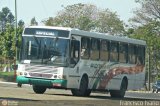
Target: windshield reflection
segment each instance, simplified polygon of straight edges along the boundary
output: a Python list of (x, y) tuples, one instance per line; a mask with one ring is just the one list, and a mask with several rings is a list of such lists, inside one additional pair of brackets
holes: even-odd
[(44, 64), (51, 65), (65, 66), (68, 64), (66, 63), (68, 56), (68, 51), (69, 41), (68, 39), (56, 38), (49, 38), (30, 36), (25, 36), (22, 38), (23, 42), (21, 53), (21, 61), (24, 62), (26, 60), (31, 60), (30, 63)]

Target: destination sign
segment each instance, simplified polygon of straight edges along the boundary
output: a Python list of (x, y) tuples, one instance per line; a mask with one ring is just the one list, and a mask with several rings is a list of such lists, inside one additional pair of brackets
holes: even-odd
[(45, 35), (52, 36), (56, 36), (58, 34), (55, 32), (43, 31), (38, 31), (40, 30), (36, 31), (36, 35)]
[(40, 28), (25, 28), (24, 33), (22, 34), (27, 35), (34, 35), (47, 36), (61, 37), (69, 37), (69, 31), (63, 30), (50, 29)]

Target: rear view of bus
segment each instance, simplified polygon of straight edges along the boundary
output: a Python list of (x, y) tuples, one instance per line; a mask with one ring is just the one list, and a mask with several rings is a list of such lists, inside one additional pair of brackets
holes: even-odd
[(17, 77), (17, 83), (20, 84), (29, 84), (33, 85), (33, 89), (35, 93), (39, 93), (41, 94), (45, 92), (47, 88), (51, 88), (55, 87), (60, 88), (66, 88), (67, 80), (66, 82), (66, 77), (63, 73), (63, 68), (67, 66), (68, 51), (69, 43), (69, 31), (60, 29), (56, 29), (39, 27), (27, 27), (29, 28), (25, 28), (25, 29), (22, 36), (22, 44), (20, 54), (20, 63), (18, 64)]

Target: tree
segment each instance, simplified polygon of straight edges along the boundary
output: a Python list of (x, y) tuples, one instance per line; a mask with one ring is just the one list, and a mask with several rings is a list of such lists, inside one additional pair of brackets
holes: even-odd
[(49, 19), (43, 21), (45, 25), (56, 26), (61, 26), (66, 27), (77, 28), (81, 30), (91, 31), (95, 31), (105, 33), (115, 34), (119, 34), (123, 33), (124, 30), (123, 23), (118, 17), (119, 16), (115, 13), (117, 12), (113, 12), (108, 9), (104, 10), (98, 9), (95, 5), (89, 4), (85, 4), (79, 3), (77, 4), (65, 6), (63, 10), (62, 10), (58, 12), (57, 16), (53, 17), (49, 17)]
[(23, 20), (20, 20), (18, 23), (18, 27), (20, 28), (24, 28), (24, 24), (25, 24)]
[(136, 2), (140, 4), (141, 4), (141, 8), (136, 9), (134, 12), (135, 16), (134, 17), (129, 20), (136, 23), (137, 23), (141, 25), (144, 25), (149, 23), (153, 21), (160, 21), (160, 0), (137, 0)]
[(48, 20), (42, 21), (46, 24), (44, 25), (58, 26), (69, 27), (81, 29), (86, 30), (91, 30), (94, 26), (93, 17), (95, 12), (95, 15), (97, 11), (97, 7), (93, 6), (95, 5), (83, 4), (79, 3), (79, 4), (70, 5), (66, 7), (65, 6), (63, 10), (58, 12), (57, 16), (53, 18), (51, 16)]
[(4, 9), (3, 7), (1, 12), (0, 10), (0, 31), (4, 31), (6, 28), (6, 24), (8, 23), (13, 26), (14, 24), (14, 17), (9, 8), (8, 7), (4, 7)]
[[(16, 49), (16, 40), (15, 36), (14, 17), (10, 11), (8, 7), (6, 7), (2, 9), (2, 12), (0, 12), (0, 22), (4, 23), (3, 24), (3, 26), (1, 23), (0, 27), (2, 28), (2, 31), (0, 31), (0, 56), (1, 56), (6, 59), (13, 59), (15, 57)], [(18, 23), (17, 34), (18, 40), (19, 42), (17, 46), (18, 48), (18, 52), (21, 44), (21, 37), (24, 26), (24, 21), (22, 20), (21, 19)]]
[[(143, 40), (146, 41), (147, 45), (146, 54), (150, 54), (150, 64), (151, 68), (150, 66), (151, 71), (156, 70), (159, 74), (160, 70), (160, 54), (159, 56), (160, 52), (160, 36), (156, 36), (158, 35), (157, 31), (157, 27), (159, 27), (160, 26), (160, 22), (158, 22), (154, 21), (156, 22), (151, 22), (145, 25), (141, 26), (140, 26), (133, 31), (133, 29), (128, 30), (132, 33), (130, 33), (130, 37)], [(149, 55), (146, 55), (146, 59), (147, 57)], [(147, 58), (146, 60), (148, 60)], [(146, 63), (147, 65), (147, 62)]]
[(135, 25), (134, 30), (134, 32), (130, 35), (135, 38), (144, 39), (147, 43), (147, 48), (150, 49), (146, 52), (149, 53), (150, 51), (151, 65), (151, 70), (159, 70), (160, 73), (160, 56), (157, 54), (160, 54), (160, 0), (137, 0), (136, 2), (140, 4), (141, 6), (140, 8), (134, 11), (135, 16), (129, 20)]
[(100, 11), (99, 13), (98, 24), (99, 32), (106, 33), (115, 34), (119, 35), (117, 34), (123, 34), (124, 32), (124, 30), (123, 21), (120, 20), (117, 15), (116, 12), (112, 12), (108, 9), (107, 9), (103, 11)]
[(1, 22), (0, 26), (1, 30), (0, 45), (0, 52), (1, 50), (0, 55), (3, 56), (5, 58), (10, 59), (14, 57), (15, 51), (13, 44), (14, 44), (14, 39), (13, 41), (14, 35), (14, 17), (12, 13), (11, 12), (8, 7), (4, 7), (4, 9), (3, 7), (1, 12), (0, 10), (0, 24)]
[[(17, 38), (15, 38), (19, 40), (15, 42), (15, 44), (17, 48), (17, 54), (19, 54), (22, 41), (22, 33), (24, 28), (24, 24), (25, 24), (23, 20), (20, 20), (18, 23), (17, 34)], [(19, 60), (19, 57), (18, 58)]]
[(33, 26), (37, 26), (38, 24), (38, 23), (35, 18), (34, 16), (31, 20), (30, 25)]
[(13, 59), (15, 55), (15, 42), (14, 37), (15, 39), (14, 34), (15, 36), (14, 28), (12, 26), (8, 25), (6, 26), (6, 30), (4, 34), (4, 36), (3, 34), (0, 40), (1, 42), (0, 43), (1, 43), (0, 47), (2, 51), (1, 53), (3, 54), (1, 55), (7, 59)]
[[(148, 46), (154, 45), (155, 47), (160, 49), (159, 45), (160, 45), (158, 42), (160, 40), (159, 36), (160, 38), (160, 0), (137, 0), (136, 2), (140, 4), (141, 4), (141, 8), (138, 9), (134, 11), (135, 16), (128, 21), (130, 21), (136, 24), (138, 23), (137, 27), (134, 28), (134, 37), (142, 37), (142, 36), (145, 38), (143, 39), (147, 41)], [(157, 42), (156, 44), (154, 43)]]

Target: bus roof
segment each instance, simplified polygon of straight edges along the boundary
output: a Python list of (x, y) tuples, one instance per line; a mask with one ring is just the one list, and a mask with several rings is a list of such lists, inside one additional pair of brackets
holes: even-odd
[(64, 30), (72, 32), (70, 33), (72, 34), (80, 36), (91, 37), (96, 38), (109, 40), (114, 41), (128, 43), (142, 45), (146, 45), (146, 41), (135, 39), (122, 36), (116, 36), (102, 33), (94, 32), (90, 32), (77, 29), (68, 27), (60, 27), (46, 26), (30, 26), (25, 28), (40, 28), (44, 29), (43, 28), (51, 29)]
[(49, 29), (53, 29), (62, 30), (66, 30), (71, 31), (73, 29), (69, 27), (61, 27), (49, 26), (29, 26), (25, 28), (36, 28)]
[(72, 31), (71, 29), (72, 34), (83, 36), (96, 38), (109, 40), (114, 41), (128, 43), (142, 45), (146, 45), (146, 41), (141, 40), (137, 39), (129, 38), (125, 36), (126, 37), (122, 36), (118, 36), (112, 35), (101, 33), (94, 32), (90, 32), (79, 30), (72, 29)]

